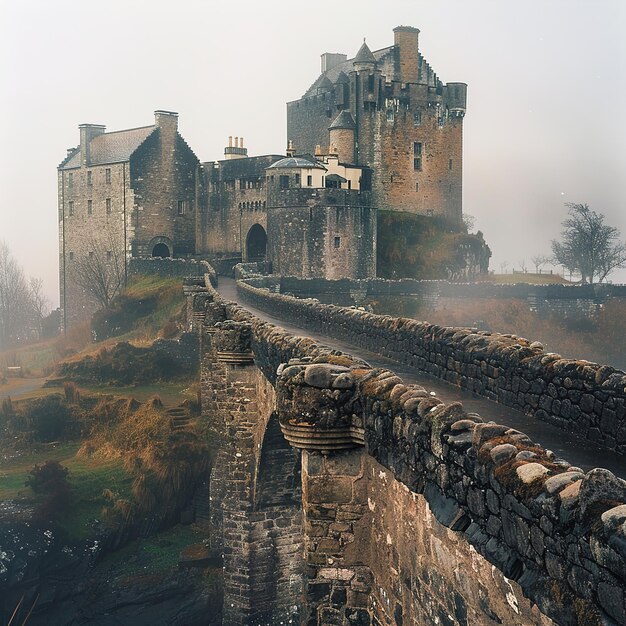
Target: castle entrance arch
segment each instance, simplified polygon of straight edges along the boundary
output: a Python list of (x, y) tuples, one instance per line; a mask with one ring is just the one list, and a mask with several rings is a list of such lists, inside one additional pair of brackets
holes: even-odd
[(148, 246), (148, 250), (150, 251), (150, 256), (158, 258), (168, 258), (173, 256), (173, 246), (171, 241), (169, 238), (161, 236), (162, 237), (156, 237), (151, 240)]
[(171, 256), (169, 249), (167, 245), (163, 243), (159, 243), (154, 246), (151, 257), (167, 258)]
[(245, 261), (249, 262), (263, 261), (266, 259), (267, 237), (265, 229), (258, 224), (254, 224), (248, 232), (246, 239)]

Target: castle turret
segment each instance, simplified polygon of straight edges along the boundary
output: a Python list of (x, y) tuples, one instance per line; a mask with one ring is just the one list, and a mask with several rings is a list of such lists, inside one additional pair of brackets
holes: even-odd
[(340, 161), (348, 163), (353, 163), (355, 159), (355, 133), (356, 125), (352, 115), (348, 110), (343, 110), (335, 119), (329, 127), (329, 143), (331, 150), (337, 154)]
[(393, 29), (394, 35), (394, 41), (396, 52), (396, 58), (400, 69), (399, 78), (402, 83), (417, 83), (419, 71), (419, 29), (407, 26), (399, 26)]
[(353, 65), (356, 71), (359, 72), (364, 70), (369, 71), (373, 70), (376, 66), (376, 60), (373, 54), (367, 45), (365, 41), (364, 41), (353, 61)]

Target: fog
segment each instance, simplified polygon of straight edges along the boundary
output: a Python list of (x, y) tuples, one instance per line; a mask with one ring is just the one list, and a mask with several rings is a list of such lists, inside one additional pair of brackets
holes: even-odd
[[(107, 2), (2, 0), (0, 20), (3, 95), (1, 99), (0, 238), (6, 241), (28, 274), (43, 278), (52, 304), (58, 305), (58, 252), (56, 168), (68, 149), (78, 144), (78, 123), (102, 123), (109, 131), (151, 124), (155, 108), (179, 111), (179, 130), (201, 160), (220, 159), (227, 135), (244, 136), (251, 155), (284, 152), (286, 141), (286, 102), (299, 98), (319, 74), (319, 54), (328, 51), (354, 55), (365, 37), (372, 51), (393, 44), (392, 28), (401, 24), (419, 27), (421, 52), (444, 82), (468, 82), (468, 102), (464, 140), (464, 211), (474, 216), (493, 251), (492, 270), (507, 261), (510, 269), (540, 253), (548, 253), (566, 212), (563, 202), (587, 202), (626, 235), (626, 115), (626, 46), (622, 37), (626, 26), (626, 4), (621, 0), (527, 0), (517, 3), (499, 0), (393, 1), (346, 0), (342, 2), (213, 1), (111, 0)], [(626, 272), (612, 274), (613, 281), (626, 282)]]

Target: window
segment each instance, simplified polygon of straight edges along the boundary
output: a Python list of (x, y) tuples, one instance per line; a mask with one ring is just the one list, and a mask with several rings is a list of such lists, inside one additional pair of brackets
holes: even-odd
[(414, 170), (417, 171), (421, 171), (422, 167), (422, 163), (421, 158), (417, 157), (418, 158), (414, 158)]
[(73, 173), (70, 172), (68, 175), (68, 187), (72, 188), (73, 186)]
[(308, 175), (307, 178), (307, 186), (310, 187), (312, 186), (312, 175)]
[(453, 160), (451, 159), (449, 159), (449, 170), (452, 170), (453, 168)]
[(341, 237), (339, 236), (335, 236), (334, 239), (334, 247), (335, 249), (339, 249), (341, 245)]
[(87, 171), (86, 176), (87, 174), (87, 185), (92, 185), (92, 171)]
[(352, 181), (350, 180), (348, 180), (347, 184), (349, 191), (352, 187)]
[(419, 190), (419, 184), (417, 181), (415, 184), (415, 191), (418, 192)]
[(71, 200), (68, 204), (69, 217), (74, 215), (74, 202), (72, 201)]
[(434, 214), (434, 210), (432, 209), (427, 209), (426, 211), (426, 215), (432, 217)]
[(177, 211), (178, 215), (184, 215), (185, 213), (185, 201), (183, 200), (178, 200), (177, 205)]
[(246, 187), (246, 183), (244, 179), (240, 179), (239, 184), (239, 188), (240, 190), (244, 190)]
[(371, 73), (368, 77), (368, 90), (370, 93), (374, 91), (375, 83), (374, 79), (375, 79), (374, 75), (372, 74)]
[(88, 215), (92, 215), (93, 211), (93, 204), (92, 200), (88, 200), (87, 203), (87, 211)]
[(388, 108), (386, 112), (386, 118), (388, 122), (393, 122), (394, 120), (394, 110), (390, 108)]
[(92, 251), (91, 250), (88, 254), (89, 258), (93, 258), (94, 256), (94, 252)]
[(288, 189), (289, 187), (289, 176), (287, 175), (282, 175), (279, 177), (280, 187), (282, 189)]
[(113, 256), (113, 255), (112, 251), (107, 251), (107, 260), (110, 261), (112, 260)]
[(111, 214), (112, 210), (112, 207), (111, 198), (107, 198), (106, 201), (106, 212), (107, 214)]
[(442, 117), (438, 117), (438, 127), (441, 128), (444, 126), (444, 118)]
[(301, 175), (298, 173), (296, 173), (295, 176), (295, 184), (298, 188), (300, 185), (301, 179)]
[(421, 125), (421, 111), (417, 111), (413, 113), (413, 125), (416, 127)]
[(111, 170), (110, 168), (106, 168), (105, 171), (105, 181), (107, 184), (111, 184)]
[(74, 257), (74, 253), (73, 252), (69, 252), (69, 260), (72, 261)]
[(418, 142), (414, 142), (413, 145), (413, 152), (415, 156), (421, 156), (422, 152), (422, 143)]

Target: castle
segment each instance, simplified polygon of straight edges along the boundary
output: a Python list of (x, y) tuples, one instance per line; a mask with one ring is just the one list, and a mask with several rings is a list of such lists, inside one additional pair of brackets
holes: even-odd
[(267, 261), (275, 273), (302, 277), (365, 278), (376, 276), (377, 209), (386, 209), (443, 217), (454, 227), (460, 227), (462, 216), (462, 128), (466, 97), (465, 83), (442, 83), (418, 50), (419, 29), (401, 26), (394, 30), (394, 45), (372, 53), (365, 42), (352, 60), (344, 54), (323, 53), (321, 74), (301, 99), (287, 104), (288, 149), (286, 155), (249, 156), (242, 137), (229, 138), (223, 160), (201, 163), (178, 131), (176, 112), (155, 111), (155, 125), (108, 133), (102, 125), (80, 124), (80, 145), (71, 149), (58, 168), (60, 284), (64, 328), (87, 317), (125, 280), (128, 260), (134, 257), (224, 258)]

